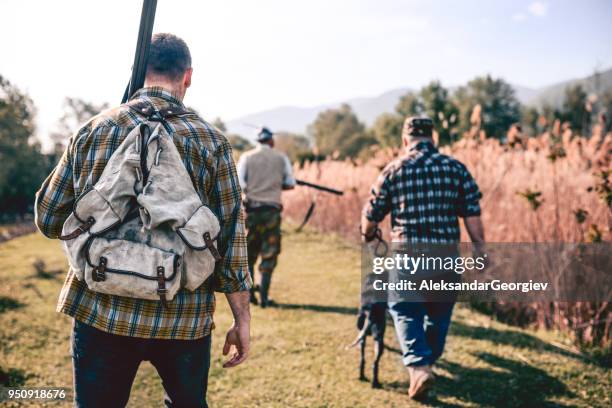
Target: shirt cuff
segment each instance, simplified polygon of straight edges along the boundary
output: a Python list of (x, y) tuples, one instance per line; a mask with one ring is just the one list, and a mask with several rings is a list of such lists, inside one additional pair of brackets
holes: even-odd
[(222, 293), (231, 293), (250, 290), (253, 286), (252, 277), (251, 279), (250, 273), (247, 272), (242, 279), (234, 278), (236, 279), (229, 279), (225, 277), (221, 279), (217, 279), (216, 283), (214, 286), (214, 291)]

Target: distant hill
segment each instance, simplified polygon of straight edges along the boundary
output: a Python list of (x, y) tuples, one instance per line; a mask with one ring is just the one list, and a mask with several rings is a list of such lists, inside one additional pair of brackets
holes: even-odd
[[(314, 121), (319, 112), (340, 106), (342, 102), (332, 103), (309, 107), (284, 106), (247, 115), (230, 121), (226, 123), (229, 133), (237, 133), (250, 138), (254, 136), (254, 129), (244, 124), (257, 125), (264, 124), (274, 130), (305, 134), (308, 125)], [(518, 99), (524, 104), (529, 105), (540, 106), (547, 104), (558, 107), (562, 104), (565, 90), (567, 86), (579, 83), (589, 92), (612, 88), (612, 67), (596, 76), (592, 75), (585, 78), (571, 80), (535, 89), (513, 84)], [(412, 88), (401, 88), (391, 90), (377, 96), (356, 98), (343, 101), (350, 105), (360, 119), (368, 125), (372, 124), (379, 115), (385, 112), (393, 112), (401, 96), (408, 92)]]
[(563, 102), (566, 87), (571, 85), (580, 84), (589, 93), (600, 91), (612, 88), (612, 68), (611, 68), (596, 75), (592, 75), (585, 78), (569, 80), (556, 84), (538, 89), (537, 93), (533, 97), (523, 103), (539, 106), (547, 104), (557, 107), (560, 107)]
[[(339, 107), (343, 102), (339, 102), (311, 107), (284, 106), (244, 116), (226, 123), (228, 133), (237, 133), (252, 139), (255, 130), (250, 125), (265, 125), (276, 131), (284, 131), (305, 134), (307, 126), (314, 121), (318, 113), (327, 109)], [(392, 112), (401, 96), (408, 92), (410, 88), (401, 88), (386, 92), (376, 97), (366, 97), (350, 99), (344, 102), (350, 105), (360, 119), (369, 125), (373, 123), (377, 116), (384, 112)]]

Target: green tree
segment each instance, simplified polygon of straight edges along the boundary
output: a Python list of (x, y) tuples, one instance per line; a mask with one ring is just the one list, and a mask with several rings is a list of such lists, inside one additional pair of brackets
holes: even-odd
[(482, 127), (488, 137), (503, 138), (510, 126), (520, 120), (520, 112), (521, 106), (515, 95), (514, 91), (510, 84), (499, 78), (494, 80), (490, 75), (482, 77), (477, 77), (471, 81), (465, 86), (458, 88), (454, 95), (455, 102), (460, 114), (460, 129), (465, 131), (469, 129), (470, 125), (470, 118), (474, 106), (480, 103), (482, 110)]
[(340, 158), (356, 156), (361, 149), (376, 142), (374, 138), (366, 133), (365, 125), (359, 121), (357, 117), (348, 104), (343, 104), (339, 109), (329, 109), (320, 113), (312, 124), (308, 126), (308, 131), (315, 143), (320, 153), (326, 155), (338, 152)]
[(376, 119), (372, 127), (372, 132), (375, 138), (382, 147), (400, 147), (402, 143), (401, 135), (404, 118), (398, 114), (390, 113), (383, 113)]
[(604, 132), (612, 131), (612, 89), (607, 89), (603, 94), (601, 98), (601, 108), (600, 113), (605, 121), (604, 125), (605, 127)]
[(274, 132), (274, 138), (275, 148), (285, 153), (293, 163), (298, 160), (303, 156), (311, 151), (311, 144), (309, 139), (302, 135), (295, 134), (288, 132)]
[(110, 106), (107, 103), (99, 104), (92, 103), (76, 97), (66, 97), (63, 102), (63, 108), (64, 112), (58, 121), (57, 126), (57, 130), (51, 133), (50, 137), (54, 144), (55, 154), (59, 157), (65, 148), (70, 137), (89, 120), (96, 115)]
[(439, 133), (439, 144), (443, 145), (451, 143), (454, 135), (456, 131), (455, 128), (458, 123), (458, 118), (459, 112), (457, 107), (450, 101), (448, 90), (442, 86), (439, 81), (433, 81), (420, 91), (419, 95), (422, 102), (423, 113), (433, 120), (435, 130)]
[(33, 136), (35, 128), (34, 122), (35, 116), (35, 109), (32, 101), (29, 96), (21, 91), (0, 75), (0, 163), (0, 209), (1, 219), (33, 212), (34, 193), (40, 185), (49, 169), (49, 159), (41, 153), (40, 145)]
[(422, 100), (418, 95), (410, 91), (401, 97), (398, 103), (395, 108), (396, 112), (404, 118), (410, 116), (414, 116), (423, 114), (425, 110)]
[(578, 85), (568, 86), (565, 90), (565, 96), (560, 117), (562, 121), (566, 121), (570, 123), (571, 128), (585, 135), (588, 130), (590, 119), (590, 114), (586, 109), (588, 95), (581, 85), (577, 84)]
[(521, 122), (523, 126), (526, 133), (532, 136), (538, 135), (543, 130), (539, 123), (539, 121), (541, 114), (538, 109), (532, 106), (524, 106), (521, 111)]

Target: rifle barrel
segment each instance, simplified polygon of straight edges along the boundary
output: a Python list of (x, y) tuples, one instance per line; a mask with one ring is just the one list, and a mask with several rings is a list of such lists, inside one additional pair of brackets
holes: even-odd
[(337, 195), (343, 195), (344, 193), (343, 191), (337, 190), (329, 187), (323, 186), (308, 182), (302, 180), (296, 179), (296, 184), (299, 185), (305, 186), (319, 190)]
[(127, 102), (132, 95), (138, 90), (143, 87), (144, 83), (149, 52), (151, 39), (156, 12), (157, 0), (143, 0), (143, 4), (134, 61), (131, 78), (122, 100), (122, 103)]

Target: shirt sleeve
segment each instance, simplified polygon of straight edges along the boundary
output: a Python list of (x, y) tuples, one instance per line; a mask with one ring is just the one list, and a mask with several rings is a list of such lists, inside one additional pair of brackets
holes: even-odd
[(370, 197), (363, 210), (363, 213), (368, 220), (378, 223), (380, 223), (391, 210), (391, 180), (390, 182), (391, 173), (388, 168), (381, 173), (376, 181), (371, 188)]
[(73, 165), (71, 149), (72, 143), (70, 142), (66, 148), (56, 167), (46, 179), (36, 194), (35, 201), (35, 222), (40, 232), (49, 238), (55, 239), (61, 235), (63, 224), (72, 211), (75, 199), (74, 195), (73, 174)]
[(247, 166), (246, 161), (247, 161), (246, 157), (243, 153), (238, 161), (237, 166), (237, 172), (240, 185), (243, 190), (246, 190), (247, 184)]
[(482, 197), (482, 195), (477, 184), (468, 170), (462, 164), (460, 172), (459, 196), (458, 198), (457, 215), (460, 217), (464, 217), (477, 216), (481, 215), (481, 210), (479, 202)]
[(252, 279), (248, 270), (247, 253), (247, 248), (244, 219), (241, 206), (241, 190), (236, 169), (232, 155), (232, 148), (226, 140), (217, 153), (217, 170), (210, 198), (211, 209), (218, 215), (221, 226), (221, 232), (219, 242), (219, 250), (223, 257), (222, 261), (217, 263), (213, 277), (213, 286), (216, 291), (227, 293), (248, 290), (252, 287)]
[(287, 156), (284, 156), (284, 164), (283, 185), (285, 187), (294, 187), (296, 184), (293, 174), (291, 162)]

